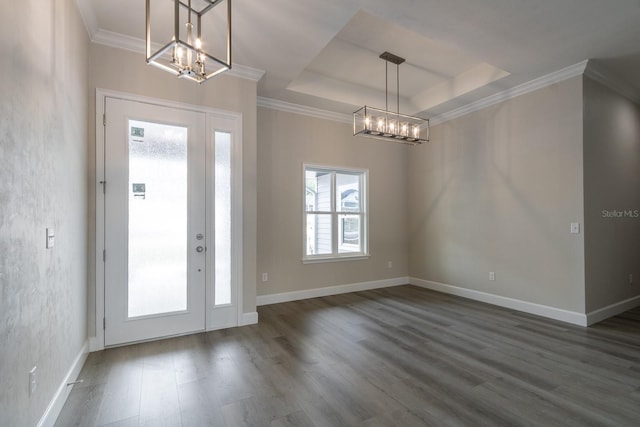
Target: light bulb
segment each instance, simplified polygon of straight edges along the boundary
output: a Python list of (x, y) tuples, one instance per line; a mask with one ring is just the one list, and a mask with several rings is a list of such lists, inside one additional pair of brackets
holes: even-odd
[(418, 139), (420, 135), (420, 130), (419, 125), (413, 125), (413, 137), (416, 139)]
[(384, 118), (379, 118), (377, 122), (377, 126), (376, 131), (379, 132), (384, 132)]
[(200, 50), (202, 47), (202, 43), (200, 38), (196, 38), (195, 43), (195, 45), (196, 49)]
[(371, 122), (370, 116), (366, 116), (365, 114), (364, 119), (364, 126), (366, 130), (368, 130), (370, 126), (370, 122)]
[[(187, 22), (186, 24), (187, 30), (187, 44), (191, 46), (193, 42), (192, 35), (193, 24), (191, 22)], [(192, 66), (192, 50), (189, 48), (187, 48), (187, 66)]]
[(393, 119), (389, 121), (388, 132), (392, 134), (395, 134), (396, 132), (397, 121), (394, 119)]
[(180, 65), (182, 65), (183, 49), (181, 46), (178, 46), (176, 49), (176, 54), (179, 66)]
[(407, 122), (403, 122), (401, 125), (401, 135), (407, 137), (408, 135), (408, 124)]

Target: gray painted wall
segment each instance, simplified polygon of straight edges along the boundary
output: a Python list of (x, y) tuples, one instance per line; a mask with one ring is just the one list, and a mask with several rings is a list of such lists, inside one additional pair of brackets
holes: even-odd
[[(87, 339), (86, 323), (87, 167), (87, 75), (88, 41), (85, 30), (73, 0), (40, 1), (29, 0), (18, 2), (2, 1), (0, 9), (0, 165), (0, 308), (0, 426), (23, 426), (36, 425)], [(39, 386), (30, 398), (28, 390), (28, 372), (36, 364)], [(55, 228), (55, 247), (45, 250), (45, 227)]]
[[(640, 295), (640, 142), (640, 106), (590, 79), (585, 77), (584, 82), (584, 171), (585, 207), (586, 308), (588, 312)], [(629, 284), (629, 274), (633, 274), (634, 284)]]
[(144, 56), (140, 54), (96, 44), (90, 46), (90, 114), (89, 129), (91, 137), (91, 154), (89, 180), (91, 215), (90, 214), (89, 269), (88, 329), (91, 336), (95, 335), (95, 193), (98, 186), (95, 171), (95, 92), (97, 88), (106, 89), (184, 103), (243, 113), (243, 213), (244, 253), (243, 280), (244, 284), (243, 309), (245, 313), (255, 312), (256, 278), (256, 129), (256, 112), (257, 82), (228, 75), (221, 75), (201, 85), (177, 78), (168, 73), (146, 64)]
[[(345, 124), (258, 107), (258, 127), (259, 131), (258, 152), (258, 273), (268, 272), (270, 281), (258, 283), (258, 295), (263, 295), (408, 276), (407, 195), (407, 168), (411, 147), (352, 136), (352, 126)], [(310, 264), (302, 264), (303, 250), (303, 163), (320, 165), (369, 169), (369, 250), (371, 255), (370, 259)], [(393, 268), (387, 268), (387, 261), (392, 261)]]
[[(585, 307), (584, 284), (583, 234), (569, 235), (570, 222), (583, 222), (582, 153), (582, 77), (577, 77), (432, 127), (431, 142), (412, 151), (409, 164), (409, 273), (413, 277), (581, 313)], [(489, 281), (489, 271), (495, 272), (495, 281)]]

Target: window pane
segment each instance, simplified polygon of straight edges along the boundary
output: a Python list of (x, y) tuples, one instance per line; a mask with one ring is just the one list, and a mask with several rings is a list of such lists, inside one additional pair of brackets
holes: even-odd
[(132, 317), (178, 311), (187, 310), (187, 128), (129, 120), (129, 161), (128, 272), (128, 316)]
[(305, 197), (306, 211), (318, 211), (329, 212), (332, 210), (331, 203), (331, 173), (311, 170), (307, 170), (305, 175), (306, 195)]
[(336, 173), (336, 206), (338, 212), (360, 212), (360, 174), (352, 174)]
[(215, 164), (214, 168), (215, 180), (215, 228), (214, 232), (215, 238), (215, 266), (214, 270), (215, 280), (215, 292), (214, 305), (231, 304), (231, 134), (224, 132), (215, 132)]
[(339, 242), (338, 247), (339, 253), (358, 253), (362, 252), (361, 240), (361, 219), (359, 215), (338, 215), (339, 237)]
[(307, 214), (306, 247), (306, 255), (324, 255), (332, 253), (332, 215), (328, 214)]

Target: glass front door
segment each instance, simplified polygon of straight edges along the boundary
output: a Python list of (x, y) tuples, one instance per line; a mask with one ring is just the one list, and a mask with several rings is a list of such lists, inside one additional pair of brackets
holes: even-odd
[(104, 185), (104, 228), (98, 232), (104, 233), (104, 280), (105, 346), (109, 346), (193, 332), (237, 326), (240, 318), (241, 247), (241, 228), (235, 221), (241, 219), (241, 149), (237, 139), (241, 126), (238, 119), (206, 113), (105, 96)]
[(118, 99), (107, 98), (106, 108), (105, 177), (105, 346), (192, 332), (205, 329), (206, 259), (207, 238), (206, 233), (206, 114)]

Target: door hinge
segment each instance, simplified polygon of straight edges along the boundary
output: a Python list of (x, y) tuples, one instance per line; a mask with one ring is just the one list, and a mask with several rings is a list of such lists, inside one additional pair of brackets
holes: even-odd
[(106, 317), (103, 317), (103, 330), (106, 330)]
[(107, 113), (103, 114), (103, 126), (106, 126), (106, 114)]
[(103, 194), (106, 194), (106, 183), (108, 182), (104, 181), (100, 181), (98, 182), (102, 185), (103, 189)]
[(102, 253), (103, 262), (107, 261), (106, 260), (106, 250), (103, 250), (103, 255)]

